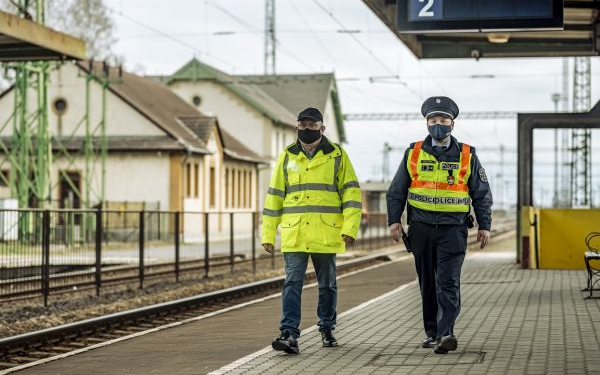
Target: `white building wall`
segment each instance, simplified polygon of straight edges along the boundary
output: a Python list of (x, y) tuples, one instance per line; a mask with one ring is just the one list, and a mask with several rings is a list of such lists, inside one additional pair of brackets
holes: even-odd
[(325, 107), (323, 110), (324, 124), (326, 127), (325, 134), (332, 142), (340, 144), (340, 139), (339, 134), (336, 123), (334, 107), (333, 106), (333, 102), (330, 95), (328, 95), (328, 99)]
[[(72, 63), (65, 63), (58, 69), (51, 71), (48, 84), (48, 112), (49, 128), (52, 135), (66, 137), (73, 135), (80, 137), (85, 135), (86, 131), (85, 119), (86, 109), (86, 80), (84, 72)], [(136, 135), (157, 136), (167, 134), (109, 90), (106, 95), (107, 100), (106, 123), (106, 131), (108, 136), (119, 136)], [(102, 117), (102, 89), (100, 83), (91, 80), (89, 115), (90, 126), (93, 130), (100, 124)], [(14, 100), (14, 90), (0, 99), (0, 124), (4, 124), (9, 119), (13, 112)], [(60, 98), (66, 99), (67, 107), (63, 114), (58, 114), (54, 107), (54, 102)], [(28, 106), (32, 109), (37, 107), (37, 93), (33, 89), (28, 92)], [(3, 129), (0, 134), (4, 136), (12, 134), (12, 124)]]
[[(115, 202), (139, 202), (158, 203), (161, 210), (169, 210), (169, 160), (168, 155), (157, 153), (142, 154), (138, 153), (125, 153), (123, 154), (110, 154), (107, 159), (106, 190), (105, 200)], [(60, 194), (58, 185), (60, 170), (79, 172), (83, 178), (85, 171), (85, 159), (79, 156), (72, 165), (64, 158), (55, 157), (53, 167), (51, 179), (53, 188), (52, 193), (53, 200), (58, 200)], [(93, 171), (91, 198), (93, 204), (97, 203), (101, 188), (101, 174), (100, 163), (98, 163)], [(81, 191), (84, 196), (87, 192)]]
[(219, 120), (219, 125), (240, 140), (244, 142), (247, 147), (261, 156), (268, 156), (270, 151), (270, 145), (265, 143), (265, 131), (270, 127), (271, 121), (228, 89), (221, 84), (208, 81), (198, 81), (194, 82), (174, 82), (170, 87), (173, 91), (187, 102), (192, 104), (192, 98), (197, 95), (201, 98), (201, 104), (197, 107), (200, 111), (209, 115), (217, 116)]
[[(296, 131), (294, 127), (275, 125), (272, 121), (221, 84), (208, 81), (184, 82), (178, 81), (169, 86), (174, 92), (189, 103), (193, 104), (192, 98), (199, 95), (202, 101), (198, 109), (204, 113), (217, 116), (219, 120), (219, 125), (245, 144), (245, 146), (267, 160), (269, 164), (267, 168), (260, 169), (258, 176), (258, 199), (259, 209), (262, 209), (264, 198), (268, 188), (276, 158), (285, 146), (293, 142), (296, 138)], [(209, 164), (211, 159), (207, 158)]]

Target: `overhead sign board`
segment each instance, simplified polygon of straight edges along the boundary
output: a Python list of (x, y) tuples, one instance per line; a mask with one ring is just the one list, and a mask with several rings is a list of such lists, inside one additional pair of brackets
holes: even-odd
[(563, 28), (563, 15), (564, 9), (563, 0), (406, 0), (397, 2), (397, 27), (400, 32), (415, 33), (431, 32), (460, 31), (478, 32), (483, 31), (506, 31), (539, 29), (550, 30)]

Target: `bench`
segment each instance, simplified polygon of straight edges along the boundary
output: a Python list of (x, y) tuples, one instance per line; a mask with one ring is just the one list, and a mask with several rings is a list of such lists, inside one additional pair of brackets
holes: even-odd
[(584, 259), (586, 266), (588, 276), (587, 279), (587, 287), (582, 291), (589, 291), (589, 296), (585, 299), (600, 298), (600, 297), (593, 297), (593, 290), (600, 291), (600, 287), (595, 289), (596, 284), (600, 283), (600, 265), (595, 267), (592, 262), (600, 262), (600, 249), (594, 248), (591, 244), (592, 239), (598, 237), (600, 240), (600, 232), (592, 232), (586, 236), (585, 241), (586, 245), (588, 249), (584, 254)]

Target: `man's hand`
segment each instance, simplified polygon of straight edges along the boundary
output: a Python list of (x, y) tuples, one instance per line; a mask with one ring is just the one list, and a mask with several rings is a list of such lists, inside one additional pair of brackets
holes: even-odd
[(391, 236), (395, 242), (399, 242), (400, 240), (400, 235), (401, 223), (394, 223), (389, 227), (391, 235)]
[(482, 249), (486, 246), (489, 241), (490, 237), (490, 231), (486, 230), (478, 230), (477, 239), (477, 241), (481, 243), (480, 245), (480, 249)]
[(262, 245), (265, 251), (271, 254), (274, 250), (274, 245), (269, 243), (263, 243)]
[(342, 237), (347, 247), (348, 246), (352, 246), (355, 241), (355, 239), (351, 237), (346, 235), (342, 235)]

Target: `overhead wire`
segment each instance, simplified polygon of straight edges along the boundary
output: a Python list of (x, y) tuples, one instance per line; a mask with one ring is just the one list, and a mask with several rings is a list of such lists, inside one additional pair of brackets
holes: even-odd
[[(249, 30), (253, 32), (252, 34), (259, 37), (262, 41), (262, 34), (261, 30), (243, 20), (222, 6), (208, 0), (204, 0), (205, 4), (207, 4), (222, 12), (224, 14)], [(298, 62), (314, 72), (319, 70), (307, 63), (306, 60), (296, 55), (282, 44), (279, 40), (275, 39), (276, 46), (282, 49), (282, 52), (288, 55), (294, 59), (294, 61)]]
[[(349, 33), (348, 35), (364, 50), (382, 67), (389, 73), (394, 76), (398, 78), (398, 74), (392, 70), (367, 46), (359, 39), (353, 34)], [(333, 13), (326, 8), (320, 3), (316, 0), (313, 0), (313, 3), (318, 7), (325, 13), (340, 27), (344, 30), (348, 30), (345, 25), (334, 16)], [(422, 94), (421, 95), (411, 88), (404, 82), (400, 81), (399, 83), (403, 86), (412, 94), (416, 96), (419, 100), (423, 100)]]
[[(334, 64), (334, 65), (338, 65), (337, 61), (334, 56), (330, 53), (329, 48), (327, 48), (316, 34), (310, 25), (310, 22), (308, 22), (296, 5), (294, 0), (291, 0), (290, 3), (293, 9), (301, 20), (302, 20), (319, 46), (320, 46), (325, 53)], [(279, 29), (277, 32), (280, 33)]]
[(186, 47), (200, 54), (208, 57), (214, 60), (227, 65), (234, 69), (237, 67), (232, 64), (209, 53), (189, 43), (179, 39), (160, 30), (154, 27), (132, 17), (122, 12), (109, 7), (106, 7), (108, 11), (109, 11), (125, 19), (151, 31), (178, 44)]
[[(372, 30), (374, 31), (358, 29), (347, 30), (337, 29), (316, 29), (310, 28), (309, 30), (303, 29), (281, 29), (277, 28), (277, 34), (384, 34), (388, 31), (380, 30)], [(218, 30), (202, 32), (178, 33), (169, 34), (169, 35), (179, 37), (188, 37), (212, 35), (213, 36), (226, 36), (242, 34), (264, 33), (264, 30), (260, 29), (256, 29), (256, 31), (246, 30)], [(154, 37), (154, 34), (134, 34), (122, 36), (120, 38), (124, 39), (147, 38)]]

